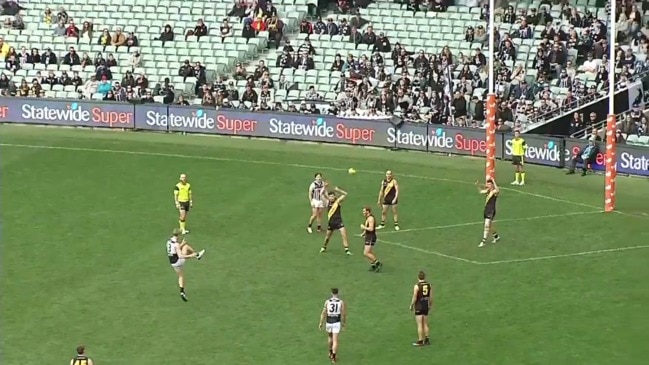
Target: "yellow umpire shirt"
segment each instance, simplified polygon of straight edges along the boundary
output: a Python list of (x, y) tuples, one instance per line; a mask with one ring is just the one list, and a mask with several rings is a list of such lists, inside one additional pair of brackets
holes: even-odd
[(512, 155), (515, 156), (524, 156), (525, 152), (525, 146), (526, 144), (524, 139), (522, 138), (516, 138), (512, 139)]

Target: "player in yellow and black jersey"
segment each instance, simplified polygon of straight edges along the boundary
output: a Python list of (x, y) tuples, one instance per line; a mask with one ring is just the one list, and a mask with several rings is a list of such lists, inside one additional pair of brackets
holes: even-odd
[(76, 350), (77, 354), (74, 358), (71, 359), (70, 364), (71, 365), (93, 365), (93, 361), (86, 355), (85, 350), (85, 346), (81, 345), (82, 346), (78, 346)]
[[(326, 252), (329, 241), (334, 231), (340, 231), (345, 251), (347, 255), (351, 255), (349, 248), (348, 239), (346, 229), (342, 219), (341, 204), (347, 195), (347, 193), (335, 186), (334, 191), (328, 192), (328, 225), (323, 246), (320, 251), (320, 253)], [(338, 197), (335, 193), (341, 194)]]
[(486, 185), (482, 186), (476, 181), (479, 191), (479, 193), (485, 195), (485, 203), (483, 216), (484, 218), (484, 226), (483, 237), (478, 247), (484, 247), (486, 244), (486, 240), (491, 232), (493, 239), (492, 243), (496, 243), (500, 238), (493, 225), (493, 221), (496, 215), (496, 204), (499, 193), (499, 189), (495, 181), (490, 179), (486, 183)]
[(415, 317), (417, 325), (418, 340), (412, 344), (415, 346), (421, 346), (430, 344), (429, 336), (428, 315), (433, 303), (432, 292), (432, 288), (429, 282), (426, 281), (426, 277), (424, 272), (420, 271), (418, 275), (418, 280), (414, 287), (410, 306), (410, 310), (414, 310)]
[(399, 195), (399, 187), (397, 182), (393, 175), (392, 171), (386, 171), (385, 179), (382, 180), (378, 196), (377, 204), (382, 208), (381, 220), (380, 224), (377, 228), (382, 230), (385, 226), (387, 215), (390, 206), (393, 214), (394, 229), (398, 231), (400, 229), (398, 221), (398, 210), (397, 210)]
[(179, 226), (182, 234), (186, 234), (190, 232), (186, 228), (186, 222), (188, 213), (193, 204), (191, 185), (188, 181), (186, 174), (181, 174), (179, 178), (179, 182), (174, 186), (174, 200), (176, 209), (179, 211)]
[(527, 146), (525, 140), (521, 136), (519, 129), (514, 132), (514, 137), (512, 140), (512, 164), (514, 165), (515, 173), (515, 179), (512, 183), (512, 185), (525, 185), (524, 157)]

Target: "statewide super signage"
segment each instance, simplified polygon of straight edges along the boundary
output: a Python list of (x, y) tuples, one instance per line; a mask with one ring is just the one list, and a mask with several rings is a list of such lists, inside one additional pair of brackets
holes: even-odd
[[(230, 109), (217, 110), (212, 108), (147, 104), (112, 103), (76, 100), (72, 101), (31, 98), (0, 98), (0, 123), (15, 123), (112, 128), (228, 135), (360, 145), (474, 156), (485, 156), (487, 149), (486, 134), (483, 129), (461, 128), (422, 123), (408, 123), (394, 124), (387, 120), (378, 120), (339, 118), (331, 116), (279, 113), (261, 113)], [(587, 143), (583, 140), (524, 134), (526, 142), (525, 162), (558, 167), (563, 167)], [(617, 145), (618, 173), (649, 176), (649, 148)], [(499, 133), (496, 138), (496, 158), (511, 159), (513, 135)], [(605, 161), (604, 157), (600, 152), (591, 168), (603, 171)]]

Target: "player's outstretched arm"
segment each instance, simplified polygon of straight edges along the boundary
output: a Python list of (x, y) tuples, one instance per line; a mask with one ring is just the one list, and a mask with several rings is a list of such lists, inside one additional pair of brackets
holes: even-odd
[(338, 202), (340, 202), (344, 200), (348, 194), (347, 192), (337, 187), (335, 187), (334, 190), (336, 192), (340, 194), (342, 194), (337, 198)]
[(488, 191), (485, 186), (479, 183), (480, 182), (476, 180), (475, 182), (476, 188), (477, 186), (478, 191), (480, 194), (484, 194), (488, 192)]

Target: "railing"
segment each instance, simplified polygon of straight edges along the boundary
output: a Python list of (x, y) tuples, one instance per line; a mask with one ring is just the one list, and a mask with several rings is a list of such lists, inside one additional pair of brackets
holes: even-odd
[[(136, 104), (65, 100), (48, 100), (32, 98), (0, 98), (0, 123), (43, 124), (57, 126), (94, 127), (130, 130), (194, 133), (218, 135), (267, 138), (367, 146), (473, 156), (485, 156), (487, 149), (486, 134), (484, 130), (420, 123), (395, 123), (383, 120), (347, 119), (321, 115), (308, 115), (281, 113), (262, 113), (224, 109), (219, 110), (157, 104)], [(525, 156), (528, 163), (559, 167), (564, 167), (571, 157), (583, 147), (584, 140), (567, 138), (526, 135), (527, 148)], [(617, 145), (618, 160), (617, 171), (622, 174), (649, 176), (649, 148), (624, 145)], [(498, 134), (496, 138), (496, 159), (511, 159), (511, 134)], [(604, 170), (605, 160), (601, 152), (592, 166), (593, 170)]]
[[(593, 100), (585, 102), (578, 100), (575, 101), (566, 105), (561, 105), (559, 108), (537, 117), (538, 121), (527, 125), (524, 128), (524, 132), (530, 131), (544, 125), (555, 121), (577, 111), (579, 109), (605, 101), (608, 97), (608, 88), (604, 88), (603, 90), (598, 91), (598, 97)], [(615, 90), (615, 94), (629, 89), (630, 86), (634, 85), (634, 82), (641, 81), (645, 78), (649, 77), (649, 70), (645, 70), (631, 76), (626, 83), (626, 87)], [(629, 100), (629, 105), (625, 107), (621, 112), (625, 112), (631, 109), (632, 105), (635, 100), (635, 96), (633, 100)], [(641, 84), (639, 84), (639, 94), (642, 98), (643, 88)], [(557, 114), (557, 109), (560, 112)]]

